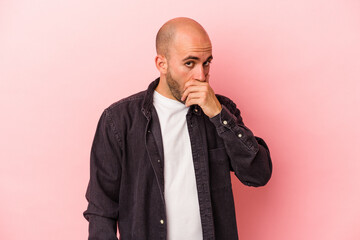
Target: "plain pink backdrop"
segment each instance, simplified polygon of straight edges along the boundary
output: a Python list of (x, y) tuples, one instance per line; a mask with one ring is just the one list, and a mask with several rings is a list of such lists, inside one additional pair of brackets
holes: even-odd
[(17, 239), (86, 239), (88, 225), (82, 214), (86, 207), (85, 193), (89, 177), (89, 153), (97, 122), (103, 109), (119, 99), (146, 88), (158, 75), (154, 64), (155, 50), (154, 38), (158, 29), (168, 19), (179, 16), (193, 17), (206, 28), (212, 40), (214, 57), (210, 81), (216, 92), (230, 97), (238, 104), (245, 122), (255, 134), (265, 139), (270, 148), (274, 166), (273, 176), (268, 185), (262, 188), (249, 188), (242, 185), (233, 176), (233, 185), (240, 239), (249, 240), (355, 240), (360, 239), (360, 127), (360, 4), (359, 0), (227, 1), (176, 1), (160, 0), (156, 1), (14, 0), (1, 0), (0, 5), (0, 107), (1, 115), (0, 134), (0, 239), (12, 240)]

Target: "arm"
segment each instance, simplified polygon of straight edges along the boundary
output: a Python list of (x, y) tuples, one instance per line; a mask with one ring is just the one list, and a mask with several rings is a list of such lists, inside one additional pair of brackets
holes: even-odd
[(261, 138), (255, 137), (251, 131), (245, 126), (240, 115), (240, 111), (237, 109), (235, 104), (229, 99), (223, 96), (215, 94), (208, 81), (208, 75), (205, 82), (194, 80), (190, 80), (185, 83), (185, 89), (181, 101), (186, 100), (185, 104), (188, 106), (195, 104), (199, 105), (215, 126), (219, 135), (224, 141), (226, 151), (230, 159), (230, 167), (241, 182), (249, 186), (263, 186), (269, 181), (272, 171), (272, 165), (268, 148), (266, 144)]
[(266, 144), (261, 138), (254, 136), (250, 129), (245, 126), (240, 115), (239, 109), (237, 109), (235, 104), (228, 98), (218, 95), (220, 102), (222, 102), (222, 108), (220, 113), (209, 119), (215, 125), (217, 132), (224, 142), (227, 153), (230, 159), (230, 165), (236, 176), (243, 184), (256, 187), (265, 185), (270, 179), (272, 172), (272, 165), (269, 150)]
[(121, 167), (119, 161), (121, 152), (119, 143), (121, 143), (111, 119), (111, 116), (109, 110), (105, 110), (101, 116), (95, 134), (91, 150), (90, 161), (90, 178), (86, 193), (86, 198), (88, 202), (87, 210), (83, 213), (84, 217), (89, 221), (89, 240), (102, 239), (117, 240), (117, 229), (118, 207)]

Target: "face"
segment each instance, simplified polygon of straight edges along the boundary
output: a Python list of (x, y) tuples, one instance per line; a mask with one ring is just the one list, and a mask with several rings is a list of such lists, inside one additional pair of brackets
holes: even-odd
[(210, 67), (210, 63), (212, 59), (212, 48), (211, 43), (207, 35), (201, 36), (196, 35), (192, 36), (189, 34), (184, 34), (176, 37), (169, 51), (169, 56), (167, 59), (168, 67), (166, 77), (167, 84), (170, 91), (174, 98), (181, 102), (181, 97), (184, 91), (184, 86), (187, 81), (191, 80), (204, 81), (208, 81)]
[(185, 102), (183, 101), (181, 101), (182, 93), (182, 91), (180, 85), (177, 80), (174, 79), (171, 74), (169, 70), (166, 75), (166, 81), (169, 89), (174, 98), (179, 101), (183, 103)]

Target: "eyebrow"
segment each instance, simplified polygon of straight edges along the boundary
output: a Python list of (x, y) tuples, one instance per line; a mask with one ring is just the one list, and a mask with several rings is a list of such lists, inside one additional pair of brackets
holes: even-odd
[[(188, 60), (200, 60), (200, 58), (199, 57), (191, 56), (191, 55), (187, 57), (182, 60), (184, 62)], [(206, 61), (209, 61), (213, 59), (213, 58), (212, 54), (210, 57), (208, 57)]]

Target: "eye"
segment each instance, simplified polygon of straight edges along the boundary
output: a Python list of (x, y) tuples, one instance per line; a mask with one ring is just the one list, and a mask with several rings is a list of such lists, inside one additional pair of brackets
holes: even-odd
[(185, 65), (188, 67), (193, 67), (194, 63), (193, 61), (188, 61), (190, 62), (186, 62)]
[(204, 63), (204, 66), (209, 66), (211, 62), (211, 60), (207, 61)]

